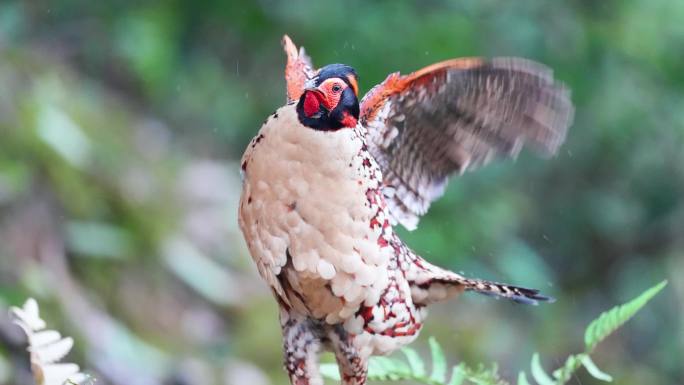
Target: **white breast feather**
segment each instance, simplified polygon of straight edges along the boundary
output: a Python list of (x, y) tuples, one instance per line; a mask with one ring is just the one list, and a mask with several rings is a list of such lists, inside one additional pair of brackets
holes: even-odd
[[(261, 274), (278, 294), (300, 310), (333, 323), (349, 318), (362, 302), (375, 303), (387, 281), (386, 266), (390, 257), (390, 248), (380, 248), (377, 243), (380, 230), (371, 228), (369, 224), (379, 207), (369, 205), (366, 194), (369, 188), (377, 188), (382, 178), (373, 159), (371, 165), (377, 169), (375, 179), (369, 179), (363, 165), (364, 157), (359, 155), (363, 142), (357, 130), (343, 129), (333, 132), (318, 131), (302, 126), (298, 120), (294, 105), (288, 105), (278, 110), (264, 125), (243, 156), (245, 175), (240, 210), (240, 225)], [(295, 301), (276, 278), (287, 262), (286, 253), (288, 249), (292, 259), (292, 271), (288, 282), (306, 301), (303, 310), (301, 301)]]

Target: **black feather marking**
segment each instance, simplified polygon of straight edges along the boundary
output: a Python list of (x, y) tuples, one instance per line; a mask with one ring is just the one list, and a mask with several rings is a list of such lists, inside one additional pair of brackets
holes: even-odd
[(532, 289), (493, 282), (474, 280), (468, 280), (466, 283), (466, 290), (475, 292), (493, 297), (509, 299), (517, 303), (532, 305), (538, 305), (539, 302), (547, 302), (551, 303), (555, 302), (555, 298), (540, 294), (539, 289)]

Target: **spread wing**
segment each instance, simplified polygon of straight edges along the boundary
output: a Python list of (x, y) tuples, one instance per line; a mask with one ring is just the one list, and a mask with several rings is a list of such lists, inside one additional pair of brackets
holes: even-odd
[(303, 46), (298, 50), (290, 38), (286, 35), (284, 35), (282, 42), (287, 58), (287, 63), (285, 71), (285, 75), (287, 86), (287, 94), (288, 102), (299, 99), (306, 85), (307, 81), (313, 78), (316, 72), (313, 67), (310, 57), (305, 52)]
[(545, 66), (528, 60), (516, 58), (496, 58), (489, 60), (477, 58), (463, 58), (437, 63), (405, 76), (395, 73), (367, 93), (361, 101), (361, 121), (368, 129), (368, 147), (383, 170), (387, 201), (394, 219), (410, 230), (415, 228), (421, 215), (427, 211), (431, 202), (443, 194), (450, 175), (475, 169), (495, 159), (516, 157), (523, 145), (528, 145), (542, 155), (549, 156), (554, 155), (565, 138), (568, 127), (572, 122), (574, 110), (568, 89), (553, 79), (551, 71)]

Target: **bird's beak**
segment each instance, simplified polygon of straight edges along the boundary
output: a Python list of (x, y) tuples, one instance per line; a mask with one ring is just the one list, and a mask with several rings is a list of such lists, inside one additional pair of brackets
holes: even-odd
[(325, 94), (321, 90), (316, 87), (313, 87), (309, 86), (311, 87), (306, 87), (304, 90), (305, 94), (307, 92), (311, 92), (315, 94), (320, 103), (322, 103), (326, 108), (330, 109), (329, 103)]

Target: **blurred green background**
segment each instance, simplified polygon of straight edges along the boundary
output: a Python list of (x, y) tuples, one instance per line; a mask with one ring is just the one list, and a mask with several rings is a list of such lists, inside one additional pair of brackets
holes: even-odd
[[(525, 152), (516, 162), (498, 164), (453, 180), (445, 197), (435, 204), (416, 232), (402, 234), (411, 246), (434, 262), (469, 275), (537, 287), (559, 299), (554, 304), (531, 308), (471, 295), (433, 308), (417, 347), (425, 351), (427, 335), (437, 335), (452, 362), (499, 362), (502, 375), (511, 379), (528, 364), (533, 351), (541, 351), (546, 368), (557, 367), (568, 354), (581, 350), (584, 326), (604, 309), (630, 298), (665, 277), (671, 284), (645, 311), (600, 347), (594, 361), (614, 376), (617, 384), (684, 384), (684, 2), (676, 0), (543, 1), (539, 0), (391, 1), (267, 1), (143, 2), (66, 0), (58, 1), (1, 1), (0, 6), (0, 308), (20, 304), (30, 295), (38, 300), (49, 325), (75, 337), (77, 348), (71, 357), (107, 384), (282, 384), (280, 336), (275, 303), (257, 275), (235, 222), (240, 182), (237, 163), (244, 147), (268, 114), (285, 102), (281, 40), (285, 32), (306, 49), (317, 65), (341, 61), (357, 68), (365, 91), (393, 71), (409, 72), (436, 61), (459, 56), (523, 56), (548, 64), (573, 91), (577, 119), (559, 156), (545, 162)], [(8, 325), (6, 312), (0, 309), (0, 384), (29, 384), (28, 365), (19, 330)], [(593, 384), (598, 381), (580, 373), (576, 384)]]

